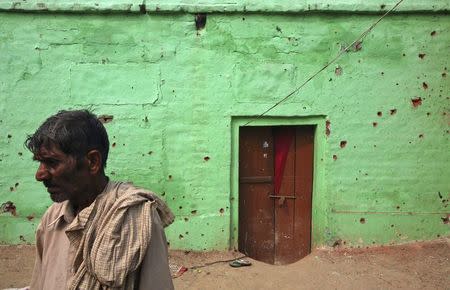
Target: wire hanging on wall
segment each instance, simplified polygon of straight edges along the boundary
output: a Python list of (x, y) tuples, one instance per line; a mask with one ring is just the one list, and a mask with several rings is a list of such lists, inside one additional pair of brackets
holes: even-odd
[(296, 93), (319, 74), (326, 69), (332, 64), (336, 62), (343, 54), (349, 51), (349, 49), (353, 47), (362, 41), (372, 30), (377, 24), (399, 6), (404, 0), (399, 0), (393, 7), (387, 11), (378, 19), (373, 23), (358, 37), (350, 44), (344, 48), (331, 60), (316, 72), (308, 78), (299, 86), (292, 91), (290, 93), (267, 109), (262, 113), (247, 122), (242, 126), (246, 126), (265, 115), (279, 105), (284, 102)]

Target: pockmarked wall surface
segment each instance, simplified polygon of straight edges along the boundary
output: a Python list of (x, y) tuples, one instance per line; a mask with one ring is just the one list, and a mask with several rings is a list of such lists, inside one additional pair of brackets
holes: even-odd
[[(89, 109), (105, 117), (111, 144), (107, 173), (113, 179), (130, 181), (159, 193), (177, 215), (176, 222), (166, 230), (171, 248), (200, 250), (225, 249), (236, 245), (237, 209), (237, 194), (233, 180), (237, 169), (231, 156), (237, 156), (233, 128), (238, 120), (248, 120), (258, 115), (291, 92), (334, 57), (381, 16), (376, 14), (290, 13), (207, 13), (206, 27), (196, 30), (195, 15), (187, 12), (97, 14), (13, 12), (4, 10), (0, 15), (0, 242), (9, 244), (33, 243), (35, 230), (42, 215), (51, 202), (44, 187), (33, 179), (37, 165), (23, 145), (26, 136), (34, 131), (45, 118), (61, 109)], [(397, 243), (416, 240), (425, 240), (449, 235), (450, 157), (449, 153), (450, 19), (446, 13), (405, 13), (388, 15), (361, 43), (355, 45), (338, 60), (291, 97), (261, 118), (272, 125), (293, 120), (321, 120), (317, 130), (320, 153), (315, 160), (316, 179), (313, 209), (313, 246), (341, 243), (350, 246)]]

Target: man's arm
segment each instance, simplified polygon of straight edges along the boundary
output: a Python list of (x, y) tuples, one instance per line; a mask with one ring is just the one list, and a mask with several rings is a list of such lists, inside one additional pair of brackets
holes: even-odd
[(174, 288), (169, 267), (167, 243), (165, 233), (158, 212), (154, 206), (152, 209), (152, 222), (151, 239), (146, 254), (142, 263), (140, 274), (139, 290), (173, 290)]
[(36, 236), (36, 253), (35, 264), (32, 276), (31, 284), (30, 285), (30, 289), (32, 290), (36, 289), (37, 290), (42, 289), (42, 276), (41, 278), (42, 266), (43, 247), (44, 241), (43, 232), (44, 216), (43, 218), (37, 229)]

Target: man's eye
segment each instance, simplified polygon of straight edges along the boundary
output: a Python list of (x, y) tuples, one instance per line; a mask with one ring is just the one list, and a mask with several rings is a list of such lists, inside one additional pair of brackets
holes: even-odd
[(43, 162), (49, 166), (53, 166), (52, 167), (57, 165), (58, 163), (58, 161), (53, 159), (48, 159), (50, 160), (46, 160)]

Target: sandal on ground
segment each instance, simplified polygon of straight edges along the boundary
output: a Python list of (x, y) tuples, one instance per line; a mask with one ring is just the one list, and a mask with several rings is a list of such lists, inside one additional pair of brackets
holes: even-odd
[(251, 264), (251, 262), (247, 260), (243, 259), (237, 259), (232, 261), (228, 264), (232, 267), (237, 267), (250, 266)]

